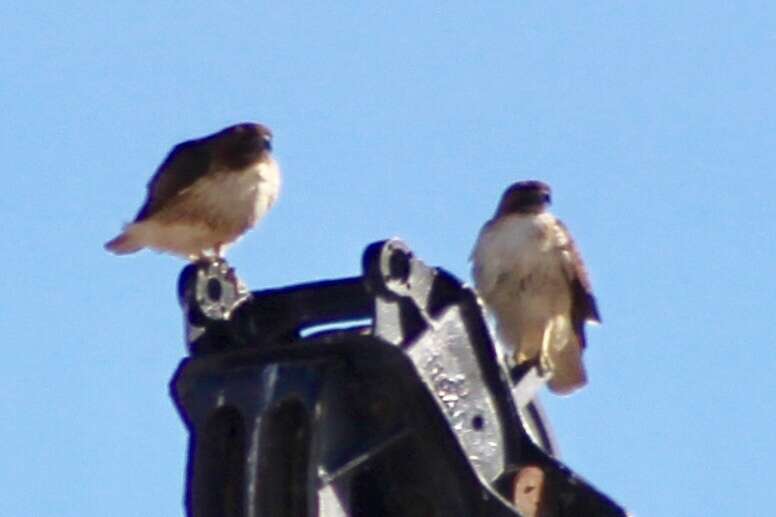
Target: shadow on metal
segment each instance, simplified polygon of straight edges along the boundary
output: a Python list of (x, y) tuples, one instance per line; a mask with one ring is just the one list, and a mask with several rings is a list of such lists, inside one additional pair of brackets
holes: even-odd
[(590, 516), (625, 516), (625, 511), (557, 461), (549, 429), (532, 396), (541, 383), (534, 371), (508, 373), (497, 357), (475, 293), (444, 270), (425, 266), (398, 240), (373, 243), (364, 252), (362, 276), (249, 293), (225, 262), (192, 264), (183, 270), (179, 285), (190, 355), (181, 363), (171, 383), (172, 397), (191, 434), (186, 489), (186, 510), (190, 517), (366, 517), (411, 516), (425, 517)]

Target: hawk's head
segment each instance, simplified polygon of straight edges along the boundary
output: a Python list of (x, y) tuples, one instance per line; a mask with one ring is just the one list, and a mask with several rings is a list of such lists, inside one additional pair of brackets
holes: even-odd
[(510, 186), (503, 194), (496, 213), (496, 217), (516, 213), (520, 214), (538, 213), (543, 211), (551, 202), (551, 190), (549, 186), (541, 181), (532, 180), (517, 182)]
[(213, 136), (213, 143), (216, 157), (230, 169), (239, 170), (267, 158), (271, 150), (272, 134), (268, 128), (262, 125), (253, 123), (242, 123), (225, 129)]

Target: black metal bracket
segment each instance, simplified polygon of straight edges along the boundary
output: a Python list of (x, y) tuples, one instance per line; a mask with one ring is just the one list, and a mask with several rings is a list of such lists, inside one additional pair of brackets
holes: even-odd
[(189, 264), (180, 275), (179, 294), (184, 311), (190, 356), (183, 360), (171, 383), (172, 396), (191, 434), (186, 504), (189, 516), (297, 517), (302, 516), (519, 516), (625, 516), (624, 510), (557, 461), (548, 426), (532, 396), (541, 382), (531, 370), (513, 379), (497, 355), (476, 294), (446, 271), (424, 265), (400, 240), (373, 243), (364, 251), (362, 276), (249, 293), (225, 262)]

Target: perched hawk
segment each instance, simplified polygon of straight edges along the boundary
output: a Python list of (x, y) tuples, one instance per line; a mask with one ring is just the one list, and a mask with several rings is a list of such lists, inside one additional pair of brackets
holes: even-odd
[(244, 123), (229, 127), (215, 134), (198, 139), (187, 141), (175, 146), (149, 182), (147, 198), (133, 223), (127, 225), (121, 234), (106, 244), (105, 248), (117, 254), (129, 254), (145, 247), (195, 260), (210, 256), (221, 257), (225, 248), (258, 222), (274, 203), (279, 193), (280, 183), (280, 171), (271, 154), (271, 131), (260, 124)]
[(485, 224), (480, 233), (472, 254), (473, 268), (472, 273), (476, 288), (487, 307), (495, 317), (498, 334), (503, 345), (513, 352), (516, 363), (536, 362), (540, 371), (549, 376), (548, 385), (553, 392), (567, 394), (586, 384), (586, 374), (581, 355), (586, 343), (584, 326), (586, 321), (601, 322), (598, 310), (584, 266), (571, 236), (565, 226), (545, 209), (551, 201), (550, 186), (538, 181), (523, 181), (510, 186), (503, 195), (494, 217)]

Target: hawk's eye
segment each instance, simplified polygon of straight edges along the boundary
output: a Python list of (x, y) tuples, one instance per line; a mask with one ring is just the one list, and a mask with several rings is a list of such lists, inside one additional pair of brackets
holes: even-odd
[(272, 149), (272, 141), (271, 137), (267, 136), (264, 136), (264, 140), (265, 146), (266, 149), (271, 151)]

